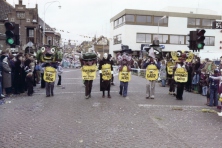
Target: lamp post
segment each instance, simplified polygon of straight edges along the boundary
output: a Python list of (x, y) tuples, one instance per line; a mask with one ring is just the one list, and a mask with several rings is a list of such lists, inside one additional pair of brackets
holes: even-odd
[(167, 17), (165, 16), (167, 15), (164, 16), (158, 20), (158, 40), (159, 38), (159, 21)]
[[(158, 20), (158, 41), (159, 39), (159, 21), (166, 18), (166, 15), (164, 16)], [(161, 53), (163, 58), (163, 52), (161, 48)]]
[[(58, 5), (59, 9), (61, 9), (61, 6), (59, 1), (52, 1), (50, 2), (45, 3), (44, 8), (44, 20), (43, 33), (43, 44), (44, 46), (45, 38), (45, 13), (48, 7), (53, 3), (58, 2), (59, 3), (59, 7)], [(46, 4), (48, 4), (50, 5), (46, 8), (45, 9)]]

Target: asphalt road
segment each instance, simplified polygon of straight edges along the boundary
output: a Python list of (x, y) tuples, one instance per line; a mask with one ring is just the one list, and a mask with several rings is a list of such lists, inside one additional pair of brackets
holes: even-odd
[(115, 77), (115, 86), (111, 86), (111, 99), (107, 98), (102, 98), (102, 94), (99, 90), (99, 79), (97, 78), (93, 83), (92, 98), (86, 100), (84, 96), (84, 88), (81, 77), (81, 73), (79, 69), (66, 69), (62, 76), (62, 85), (65, 87), (59, 87), (55, 86), (55, 93), (54, 97), (45, 97), (45, 90), (40, 88), (40, 86), (35, 87), (35, 93), (31, 98), (24, 94), (5, 99), (6, 104), (0, 105), (0, 148), (135, 148), (148, 148), (152, 147), (159, 148), (216, 148), (222, 146), (222, 118), (215, 113), (206, 113), (201, 109), (207, 109), (216, 110), (216, 108), (210, 108), (205, 106), (206, 98), (198, 94), (188, 93), (184, 92), (184, 101), (177, 101), (174, 96), (168, 95), (168, 87), (160, 87), (157, 83), (155, 99), (145, 99), (145, 91), (146, 79), (134, 75), (129, 85), (128, 97), (124, 98), (119, 95), (119, 82), (117, 77)]

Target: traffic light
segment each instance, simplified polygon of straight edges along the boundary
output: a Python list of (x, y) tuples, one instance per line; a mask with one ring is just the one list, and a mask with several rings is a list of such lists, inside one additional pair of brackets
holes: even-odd
[(188, 46), (189, 50), (194, 50), (192, 51), (196, 50), (196, 43), (197, 31), (190, 31), (189, 36), (189, 41), (188, 39), (189, 45)]
[(205, 43), (204, 44), (205, 36), (204, 35), (206, 31), (203, 29), (197, 29), (197, 33), (196, 42), (197, 49), (199, 52), (200, 49), (204, 49)]
[(15, 25), (14, 24), (10, 22), (6, 22), (5, 24), (6, 32), (5, 31), (6, 37), (6, 42), (9, 46), (10, 44), (11, 49), (12, 48), (16, 45), (14, 45), (15, 41), (15, 32), (14, 34)]
[(19, 28), (19, 24), (15, 24), (14, 32), (15, 36), (15, 45), (20, 45), (20, 41)]

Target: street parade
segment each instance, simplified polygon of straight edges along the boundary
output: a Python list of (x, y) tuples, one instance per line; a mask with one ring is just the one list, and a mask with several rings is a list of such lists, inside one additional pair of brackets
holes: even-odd
[(222, 90), (222, 1), (218, 0), (207, 1), (203, 0), (191, 0), (181, 1), (169, 0), (165, 1), (127, 0), (116, 1), (110, 0), (85, 0), (81, 1), (59, 0), (0, 0), (0, 148), (216, 148), (222, 145)]

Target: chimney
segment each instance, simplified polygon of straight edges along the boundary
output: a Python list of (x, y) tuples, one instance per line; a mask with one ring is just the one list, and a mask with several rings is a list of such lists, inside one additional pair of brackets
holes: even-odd
[(19, 5), (22, 5), (22, 0), (19, 0)]

